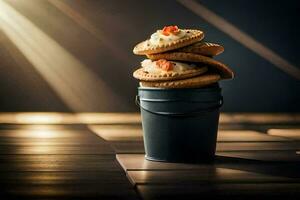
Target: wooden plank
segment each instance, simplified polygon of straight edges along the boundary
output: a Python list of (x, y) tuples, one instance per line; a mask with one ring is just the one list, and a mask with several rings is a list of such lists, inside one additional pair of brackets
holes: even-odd
[[(273, 170), (285, 168), (283, 169), (286, 171), (292, 172), (293, 167), (298, 165), (296, 164), (300, 162), (300, 156), (292, 152), (273, 152), (232, 152), (218, 153), (215, 161), (214, 166), (227, 167), (231, 168), (236, 166), (236, 169), (251, 169), (252, 171), (257, 169), (259, 173), (262, 169), (263, 170), (267, 171), (271, 169), (276, 174), (283, 174)], [(191, 164), (177, 163), (157, 162), (149, 161), (145, 159), (144, 154), (117, 154), (116, 156), (118, 161), (122, 167), (124, 171), (168, 171), (172, 170), (181, 171), (185, 171), (198, 170), (210, 168), (212, 164)], [(254, 162), (256, 161), (264, 161), (262, 162)], [(297, 176), (297, 172), (293, 174)]]
[(83, 162), (81, 163), (95, 162), (103, 160), (103, 161), (108, 160), (114, 160), (115, 156), (116, 155), (112, 154), (87, 155), (81, 156), (83, 155), (75, 155), (55, 154), (49, 154), (51, 155), (43, 154), (30, 154), (26, 155), (18, 154), (7, 155), (3, 154), (5, 155), (0, 155), (0, 164), (11, 163), (16, 163), (16, 165), (19, 161), (19, 164), (26, 162), (45, 162), (43, 161), (51, 162), (73, 162), (78, 163)]
[(247, 159), (243, 158), (225, 157), (218, 157), (215, 162), (215, 166), (217, 167), (233, 169), (252, 172), (256, 173), (269, 175), (274, 176), (287, 177), (294, 178), (300, 180), (299, 161), (295, 162), (296, 161), (287, 162), (277, 161), (279, 162), (273, 161), (263, 161)]
[[(33, 161), (31, 157), (28, 161), (25, 156), (22, 161), (18, 160), (18, 161), (9, 160), (5, 162), (0, 163), (0, 172), (5, 172), (28, 171), (57, 171), (55, 172), (62, 171), (79, 171), (77, 172), (84, 171), (122, 171), (119, 165), (115, 159), (106, 159), (108, 158), (103, 159), (98, 156), (92, 159), (77, 159), (55, 158), (56, 155), (53, 155), (54, 158), (52, 160), (47, 158), (47, 154), (43, 156), (45, 157), (39, 156), (40, 160)], [(85, 157), (85, 155), (80, 157)]]
[(124, 199), (137, 199), (138, 197), (115, 158), (114, 152), (110, 145), (102, 139), (89, 131), (85, 129), (75, 129), (53, 128), (42, 129), (34, 127), (30, 128), (16, 130), (12, 129), (6, 130), (0, 130), (0, 184), (1, 192), (0, 197), (6, 199), (50, 199), (55, 198), (68, 199), (72, 198), (79, 199), (95, 198)]
[(26, 162), (33, 162), (48, 161), (55, 162), (55, 161), (59, 162), (63, 161), (76, 162), (83, 162), (81, 163), (90, 162), (95, 162), (101, 160), (113, 160), (116, 156), (113, 154), (87, 155), (81, 156), (83, 155), (74, 155), (56, 154), (52, 154), (48, 155), (44, 154), (27, 154), (29, 155), (15, 154), (10, 155), (8, 154), (3, 154), (1, 155), (0, 156), (0, 165), (1, 163), (14, 162), (21, 162), (19, 163)]
[(73, 198), (80, 199), (100, 198), (109, 199), (138, 199), (135, 191), (131, 188), (126, 185), (117, 187), (116, 184), (102, 184), (98, 185), (94, 183), (89, 184), (83, 184), (61, 185), (25, 185), (10, 187), (11, 186), (0, 185), (2, 188), (6, 188), (2, 192), (1, 196), (5, 198), (12, 199), (10, 198), (17, 199), (21, 198), (30, 199), (75, 199)]
[(0, 124), (0, 130), (78, 130), (76, 131), (83, 130), (87, 130), (87, 126), (83, 124)]
[(140, 125), (137, 126), (129, 125), (88, 125), (89, 129), (99, 136), (105, 140), (110, 141), (139, 141), (143, 139), (142, 130)]
[(199, 199), (199, 197), (207, 199), (219, 197), (223, 199), (226, 197), (237, 197), (240, 199), (247, 197), (246, 199), (250, 198), (255, 198), (262, 197), (260, 198), (273, 197), (282, 197), (282, 199), (297, 199), (300, 195), (299, 191), (300, 189), (300, 183), (252, 183), (242, 184), (238, 183), (226, 184), (204, 183), (206, 184), (188, 185), (175, 184), (167, 185), (138, 185), (137, 188), (143, 199)]
[(0, 123), (7, 124), (72, 124), (77, 123), (77, 121), (76, 116), (72, 113), (68, 113), (48, 112), (14, 112), (16, 113), (10, 112), (12, 113), (1, 113), (0, 118)]
[(219, 127), (218, 125), (219, 130), (251, 130), (260, 132), (266, 134), (269, 129), (298, 129), (300, 128), (300, 124), (299, 123), (289, 124), (267, 124), (259, 124), (251, 123), (243, 124), (239, 123), (235, 124), (221, 123), (219, 123)]
[(257, 142), (276, 141), (289, 141), (289, 139), (281, 137), (267, 135), (267, 134), (255, 131), (247, 130), (222, 130), (218, 131), (218, 136), (217, 140), (220, 142)]
[(163, 162), (154, 162), (145, 160), (144, 155), (140, 154), (118, 154), (117, 159), (124, 171), (128, 172), (131, 171), (176, 171), (188, 172), (201, 173), (212, 168), (219, 168), (232, 169), (241, 171), (250, 172), (272, 176), (281, 177), (286, 177), (295, 178), (300, 180), (299, 162), (299, 157), (297, 161), (292, 160), (286, 161), (270, 161), (262, 161), (255, 159), (244, 158), (225, 155), (223, 156), (217, 156), (215, 162), (212, 164), (204, 164), (206, 163), (198, 164), (169, 163)]
[(300, 122), (300, 115), (297, 113), (294, 114), (290, 113), (232, 113), (234, 114), (228, 113), (222, 113), (220, 116), (220, 123), (232, 123), (241, 124), (245, 123), (260, 124), (281, 124), (279, 123), (286, 124), (299, 124)]
[(253, 160), (262, 161), (282, 162), (300, 162), (300, 155), (295, 152), (297, 151), (247, 151), (237, 151), (233, 152), (217, 152), (217, 156), (227, 157), (232, 158), (237, 158)]
[(79, 122), (85, 124), (140, 124), (141, 122), (141, 118), (140, 113), (77, 113), (76, 116), (77, 117)]
[[(5, 192), (7, 196), (19, 195), (18, 196), (34, 198), (41, 197), (62, 197), (67, 198), (75, 196), (103, 196), (104, 195), (114, 197), (116, 198), (114, 193), (120, 190), (119, 197), (127, 198), (130, 197), (135, 199), (136, 195), (131, 185), (125, 175), (119, 171), (112, 171), (103, 170), (99, 171), (79, 171), (75, 172), (63, 171), (48, 171), (10, 172), (0, 173), (1, 179), (0, 178), (1, 198)], [(77, 189), (74, 193), (71, 192), (71, 188)], [(52, 191), (59, 192), (56, 194)], [(61, 189), (65, 189), (64, 193)], [(26, 188), (30, 191), (25, 191)], [(82, 198), (86, 200), (86, 197)]]
[(117, 154), (116, 157), (118, 161), (124, 170), (124, 171), (128, 171), (149, 170), (161, 170), (159, 171), (166, 170), (178, 170), (176, 171), (183, 170), (199, 170), (204, 169), (208, 167), (210, 167), (210, 165), (201, 165), (193, 164), (177, 163), (157, 162), (149, 161), (145, 159), (145, 155), (143, 154)]
[(143, 141), (133, 141), (131, 142), (127, 141), (123, 141), (121, 142), (110, 142), (110, 143), (112, 147), (116, 153), (126, 153), (124, 154), (132, 153), (134, 154), (139, 153), (143, 153), (145, 152), (144, 147)]
[(196, 171), (127, 171), (127, 175), (130, 180), (134, 185), (147, 184), (194, 184), (215, 183), (249, 183), (300, 183), (300, 179), (296, 178), (292, 178), (276, 176), (272, 176), (264, 174), (257, 173), (225, 168), (220, 168), (212, 166), (210, 168), (206, 168)]
[(7, 137), (1, 137), (0, 142), (0, 146), (4, 145), (19, 146), (51, 146), (56, 145), (60, 146), (63, 145), (68, 146), (91, 145), (95, 145), (103, 143), (105, 143), (105, 141), (100, 138), (95, 139), (94, 137), (76, 138), (78, 137), (62, 138), (29, 138), (31, 139), (26, 138), (22, 138), (18, 137), (19, 138)]
[(8, 184), (12, 186), (13, 185), (56, 185), (65, 185), (86, 184), (107, 184), (126, 185), (130, 186), (128, 181), (125, 175), (119, 171), (113, 171), (101, 170), (93, 171), (95, 170), (90, 171), (84, 170), (86, 171), (16, 171), (0, 172), (1, 179), (0, 180), (0, 185)]
[[(94, 130), (90, 128), (89, 132), (82, 128), (82, 132), (77, 130), (71, 133), (77, 133), (75, 134), (68, 134), (71, 132), (64, 128), (64, 132), (70, 132), (66, 134), (61, 134), (57, 137), (64, 139), (69, 140), (76, 137), (79, 137), (83, 139), (90, 139), (94, 141), (95, 137), (90, 137), (90, 132), (95, 133), (96, 136), (100, 136), (97, 141), (100, 142), (105, 140), (114, 142), (121, 141), (129, 142), (132, 141), (142, 141), (143, 139), (142, 131), (140, 125), (88, 125), (91, 127), (95, 126)], [(218, 130), (218, 142), (272, 142), (280, 141), (284, 142), (287, 141), (298, 140), (298, 132), (296, 132), (300, 129), (295, 129), (295, 127), (287, 126), (279, 130), (284, 130), (284, 132), (295, 132), (289, 135), (291, 136), (279, 134), (278, 135), (266, 134), (258, 131), (268, 132), (267, 131), (270, 127), (271, 126), (256, 126), (251, 129), (256, 129), (260, 131), (241, 130), (241, 126), (235, 130)], [(35, 138), (31, 137), (31, 140), (38, 138), (46, 137), (47, 138), (56, 137), (58, 132), (57, 132), (52, 135), (43, 134), (47, 136), (35, 134), (39, 129), (33, 129), (32, 134), (26, 135), (18, 135), (15, 137), (13, 134), (9, 134), (9, 138), (14, 138), (14, 139), (18, 138), (34, 136)], [(56, 128), (50, 129), (50, 131), (56, 130)], [(130, 151), (124, 149), (125, 153)], [(271, 127), (276, 127), (273, 124)], [(33, 126), (39, 126), (38, 124)], [(4, 134), (4, 139), (6, 139)], [(119, 150), (123, 151), (122, 149)]]
[[(298, 142), (218, 142), (217, 145), (217, 152), (221, 152), (242, 151), (260, 151), (279, 150), (289, 150), (298, 151), (300, 148), (300, 143)], [(144, 149), (143, 142), (141, 141), (134, 141), (132, 142), (111, 142), (112, 147), (114, 148), (115, 152), (119, 154), (122, 153), (126, 154), (129, 153), (144, 153)]]
[[(115, 126), (95, 125), (89, 125), (90, 130), (91, 130), (98, 135), (104, 139), (108, 141), (137, 141), (143, 139), (143, 135), (141, 126), (135, 126), (125, 125), (121, 126), (113, 125)], [(266, 134), (255, 131), (247, 130), (220, 130), (218, 133), (218, 141), (227, 142), (251, 141), (289, 141), (289, 139), (282, 137), (271, 136)]]
[(292, 150), (296, 151), (296, 150), (300, 149), (300, 143), (298, 142), (223, 142), (218, 142), (217, 145), (217, 152), (234, 151), (254, 151), (273, 150)]
[(0, 154), (4, 155), (11, 154), (66, 154), (75, 154), (79, 155), (92, 154), (114, 154), (114, 152), (108, 144), (95, 144), (97, 145), (81, 146), (67, 146), (63, 145), (59, 146), (58, 145), (50, 146), (52, 145), (24, 146), (18, 146), (4, 145), (0, 146)]
[(7, 137), (18, 138), (29, 138), (27, 139), (34, 138), (72, 138), (76, 137), (81, 138), (90, 137), (97, 138), (96, 136), (89, 131), (83, 130), (78, 131), (76, 130), (51, 130), (45, 129), (47, 130), (0, 130), (0, 141), (2, 137), (9, 138)]
[(270, 129), (269, 131), (268, 129), (268, 134), (272, 136), (278, 136), (282, 137), (287, 138), (298, 140), (300, 140), (300, 129)]

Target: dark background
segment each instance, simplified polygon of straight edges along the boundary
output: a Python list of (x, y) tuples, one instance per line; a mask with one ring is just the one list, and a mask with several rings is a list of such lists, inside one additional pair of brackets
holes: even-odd
[[(60, 10), (47, 0), (4, 0), (8, 4), (61, 46), (104, 82), (112, 93), (117, 94), (117, 98), (107, 94), (106, 90), (90, 88), (92, 93), (97, 93), (97, 98), (104, 103), (92, 108), (87, 102), (85, 107), (81, 107), (75, 111), (116, 112), (138, 111), (133, 101), (136, 93), (137, 81), (132, 78), (132, 72), (144, 58), (132, 54), (132, 49), (135, 44), (149, 37), (151, 33), (165, 25), (177, 25), (184, 28), (198, 28), (204, 30), (206, 34), (206, 40), (221, 43), (225, 48), (225, 52), (216, 58), (230, 66), (236, 72), (236, 78), (231, 81), (225, 81), (221, 83), (225, 100), (223, 111), (230, 112), (300, 112), (300, 81), (292, 77), (231, 38), (190, 11), (177, 2), (169, 0), (155, 0), (151, 1), (131, 0), (122, 1), (110, 0), (62, 0), (67, 12), (72, 11), (76, 19), (82, 21), (81, 25), (69, 15)], [(296, 66), (300, 66), (299, 45), (300, 27), (299, 29), (300, 7), (298, 1), (288, 1), (254, 0), (250, 1), (236, 0), (219, 1), (215, 0), (201, 0), (202, 4), (263, 44)], [(55, 91), (47, 81), (41, 76), (30, 62), (4, 32), (0, 28), (0, 90), (1, 94), (0, 103), (0, 111), (74, 111)], [(44, 52), (39, 52), (47, 55), (47, 45)], [(63, 78), (72, 74), (62, 74)]]

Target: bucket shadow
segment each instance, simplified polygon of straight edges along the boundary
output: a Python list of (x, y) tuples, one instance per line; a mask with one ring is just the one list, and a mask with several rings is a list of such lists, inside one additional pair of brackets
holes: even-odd
[(240, 158), (225, 156), (217, 156), (216, 155), (214, 164), (219, 167), (220, 167), (239, 170), (246, 171), (263, 174), (265, 175), (278, 176), (286, 177), (291, 178), (300, 178), (300, 169), (299, 171), (300, 162), (298, 161), (288, 162), (284, 161), (263, 161), (252, 159)]

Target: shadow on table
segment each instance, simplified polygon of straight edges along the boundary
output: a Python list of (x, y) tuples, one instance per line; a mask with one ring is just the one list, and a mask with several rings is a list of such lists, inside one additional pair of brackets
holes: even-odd
[(268, 175), (277, 176), (282, 176), (292, 178), (299, 178), (300, 176), (300, 169), (299, 171), (300, 162), (298, 161), (263, 161), (252, 159), (240, 158), (225, 156), (216, 156), (215, 163), (217, 165), (221, 167), (232, 169), (247, 171), (257, 173)]

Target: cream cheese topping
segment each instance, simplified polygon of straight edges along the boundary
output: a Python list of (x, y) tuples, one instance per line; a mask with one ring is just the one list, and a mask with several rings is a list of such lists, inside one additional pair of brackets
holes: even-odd
[(150, 40), (149, 39), (150, 44), (155, 45), (162, 45), (168, 43), (172, 41), (175, 41), (182, 38), (186, 36), (188, 34), (185, 31), (181, 30), (176, 34), (170, 34), (167, 36), (163, 34), (162, 35), (162, 30), (157, 30), (156, 32), (151, 35)]
[[(156, 61), (153, 61), (149, 59), (145, 59), (145, 60), (141, 62), (141, 66), (143, 67), (144, 71), (145, 71), (152, 74), (158, 74), (164, 73), (168, 72), (164, 70), (157, 66)], [(197, 66), (194, 64), (190, 64), (178, 62), (170, 61), (173, 65), (173, 69), (169, 71), (176, 72), (182, 72), (188, 70), (193, 69)]]

